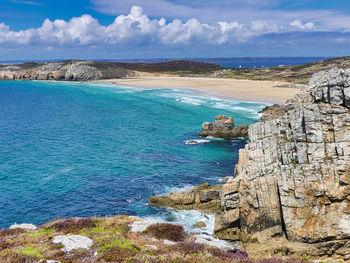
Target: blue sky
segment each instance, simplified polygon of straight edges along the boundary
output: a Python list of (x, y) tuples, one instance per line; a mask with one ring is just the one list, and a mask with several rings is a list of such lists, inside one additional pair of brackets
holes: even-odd
[(341, 56), (350, 55), (350, 0), (326, 0), (191, 0), (38, 0), (0, 0), (0, 60), (35, 59), (61, 59), (65, 58), (88, 59), (148, 58), (171, 57), (222, 57), (257, 56)]

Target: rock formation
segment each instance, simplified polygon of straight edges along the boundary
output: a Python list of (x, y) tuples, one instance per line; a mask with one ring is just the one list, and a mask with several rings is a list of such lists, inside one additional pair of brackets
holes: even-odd
[(209, 136), (217, 138), (223, 138), (228, 139), (242, 137), (247, 137), (248, 135), (248, 126), (246, 125), (241, 125), (235, 126), (234, 123), (234, 119), (231, 117), (227, 117), (223, 115), (219, 116), (216, 116), (216, 119), (214, 123), (208, 122), (203, 123), (202, 128), (200, 135), (203, 137), (207, 137)]
[(305, 94), (298, 95), (283, 106), (268, 110), (259, 122), (249, 126), (249, 143), (239, 153), (239, 161), (235, 168), (235, 177), (229, 179), (223, 187), (222, 204), (223, 211), (216, 218), (215, 232), (217, 237), (229, 240), (234, 240), (266, 242), (278, 237), (294, 242), (305, 243), (302, 248), (312, 257), (320, 257), (331, 256), (337, 259), (350, 260), (350, 70), (335, 69), (315, 74), (310, 81)]
[(162, 196), (153, 196), (150, 198), (149, 205), (151, 206), (170, 207), (175, 209), (184, 210), (197, 210), (210, 213), (216, 213), (222, 211), (221, 205), (221, 201), (222, 185), (218, 185), (210, 186), (207, 182), (192, 189), (182, 192), (173, 192), (168, 195)]
[(64, 61), (60, 62), (38, 63), (26, 63), (15, 65), (0, 65), (0, 80), (65, 80), (78, 81), (95, 80), (113, 78), (119, 78), (127, 76), (129, 74), (128, 70), (122, 68), (111, 63), (104, 62), (82, 61)]

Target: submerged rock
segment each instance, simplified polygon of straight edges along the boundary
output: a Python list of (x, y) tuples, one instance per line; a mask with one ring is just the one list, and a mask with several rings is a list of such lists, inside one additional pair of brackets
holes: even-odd
[(229, 179), (223, 187), (222, 203), (224, 211), (216, 216), (215, 231), (216, 236), (229, 240), (236, 240), (266, 242), (278, 237), (291, 241), (311, 244), (297, 249), (313, 257), (332, 256), (343, 260), (350, 252), (350, 102), (349, 98), (350, 78), (350, 70), (333, 69), (327, 72), (322, 72), (314, 75), (310, 82), (306, 93), (295, 97), (283, 106), (275, 106), (264, 111), (261, 120), (249, 127), (249, 142), (239, 153), (239, 161), (235, 168), (235, 177)]
[(216, 116), (216, 119), (214, 123), (208, 122), (203, 123), (202, 128), (200, 135), (203, 137), (207, 137), (209, 136), (217, 138), (222, 138), (229, 139), (243, 137), (247, 137), (248, 135), (248, 125), (241, 125), (235, 126), (233, 117), (227, 117), (223, 115), (219, 115), (221, 116)]
[(189, 190), (182, 192), (173, 192), (168, 195), (162, 196), (153, 196), (150, 198), (149, 205), (151, 206), (170, 207), (176, 209), (193, 210), (197, 210), (210, 213), (215, 213), (221, 211), (221, 199), (222, 185), (218, 184), (219, 185), (210, 186), (207, 182), (201, 185)]

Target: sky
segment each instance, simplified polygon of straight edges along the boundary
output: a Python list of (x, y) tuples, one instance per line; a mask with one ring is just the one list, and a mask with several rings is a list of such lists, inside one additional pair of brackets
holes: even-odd
[(0, 0), (0, 61), (9, 60), (74, 59), (108, 59), (153, 58), (236, 57), (306, 56), (350, 56), (350, 0), (190, 0)]

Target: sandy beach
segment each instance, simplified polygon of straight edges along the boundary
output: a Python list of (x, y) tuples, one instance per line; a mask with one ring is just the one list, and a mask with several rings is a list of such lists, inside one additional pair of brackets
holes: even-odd
[(282, 82), (268, 81), (238, 80), (236, 79), (202, 78), (179, 77), (135, 77), (137, 78), (117, 79), (106, 80), (111, 83), (120, 85), (147, 88), (187, 88), (196, 89), (203, 92), (211, 94), (235, 98), (243, 100), (276, 103), (283, 103), (301, 91), (301, 89), (289, 87), (287, 83)]

